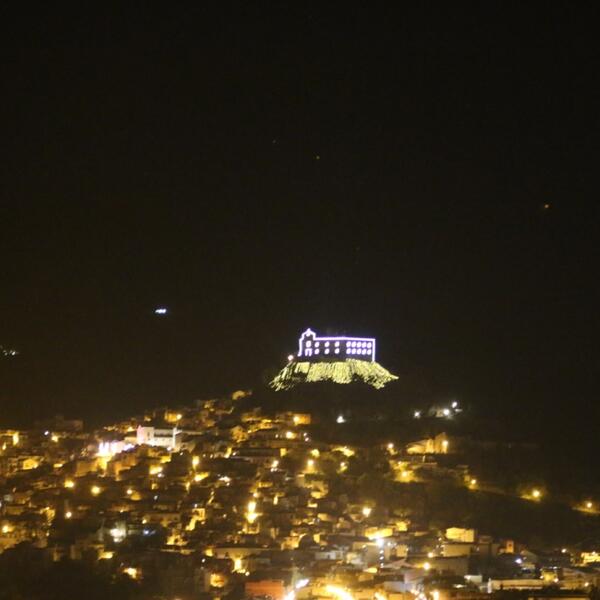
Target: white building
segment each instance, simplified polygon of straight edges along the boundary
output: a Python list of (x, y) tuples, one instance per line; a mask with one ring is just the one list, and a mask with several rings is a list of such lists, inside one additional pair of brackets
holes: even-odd
[(301, 360), (324, 361), (331, 361), (344, 360), (348, 358), (375, 362), (376, 341), (375, 338), (362, 338), (341, 336), (335, 337), (318, 337), (316, 333), (310, 329), (305, 330), (299, 339), (299, 347), (297, 358)]

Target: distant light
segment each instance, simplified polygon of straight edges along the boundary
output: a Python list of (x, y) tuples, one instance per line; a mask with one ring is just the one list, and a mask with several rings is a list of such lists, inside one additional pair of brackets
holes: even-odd
[(451, 405), (454, 409), (458, 407), (458, 402), (455, 401), (451, 403), (453, 404)]
[(541, 496), (541, 491), (537, 489), (534, 489), (532, 492), (532, 496), (537, 499), (539, 499)]
[(102, 490), (101, 489), (99, 486), (95, 485), (94, 484), (91, 488), (91, 491), (92, 495), (96, 496), (100, 494)]
[(587, 501), (586, 504), (586, 508), (588, 509), (592, 509), (593, 507), (593, 503), (591, 501)]
[(72, 512), (70, 511), (66, 511), (65, 516), (66, 519), (70, 519), (72, 516)]
[(293, 354), (289, 354), (287, 358), (288, 362), (289, 362), (293, 361), (294, 357), (294, 355)]
[(338, 424), (342, 424), (345, 423), (345, 417), (344, 419), (343, 415), (338, 415), (337, 419), (336, 417), (336, 421)]
[(366, 506), (362, 508), (362, 513), (364, 517), (369, 517), (372, 511), (372, 508), (368, 506)]
[(414, 413), (414, 417), (415, 419), (419, 419), (421, 416), (421, 412), (419, 411), (415, 411)]
[(429, 562), (425, 562), (423, 565), (423, 569), (426, 571), (429, 571), (431, 568), (431, 564)]
[(168, 309), (164, 307), (159, 307), (154, 310), (154, 314), (159, 315), (165, 315), (168, 313)]
[(443, 415), (447, 417), (449, 417), (451, 413), (450, 409), (446, 408), (444, 409), (443, 410)]
[(516, 558), (515, 561), (515, 563), (521, 565), (523, 561), (522, 558)]
[(75, 482), (71, 479), (67, 479), (66, 481), (65, 479), (64, 486), (66, 488), (74, 488), (75, 486)]

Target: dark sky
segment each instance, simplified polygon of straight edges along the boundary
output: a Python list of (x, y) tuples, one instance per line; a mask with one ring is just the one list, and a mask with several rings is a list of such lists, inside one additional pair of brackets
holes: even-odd
[[(280, 364), (304, 327), (378, 337), (380, 362), (399, 375), (422, 378), (436, 390), (481, 405), (506, 406), (535, 416), (545, 404), (559, 420), (565, 411), (597, 416), (599, 362), (598, 205), (598, 73), (600, 65), (594, 15), (581, 3), (421, 3), (408, 10), (323, 11), (318, 3), (280, 4), (260, 10), (231, 4), (220, 13), (200, 8), (149, 13), (142, 3), (123, 12), (34, 12), (3, 15), (0, 217), (0, 345), (19, 349), (18, 358), (0, 360), (0, 425), (54, 412), (106, 419), (160, 403), (177, 403), (255, 383), (265, 368)], [(157, 305), (170, 307), (168, 318), (152, 315)]]

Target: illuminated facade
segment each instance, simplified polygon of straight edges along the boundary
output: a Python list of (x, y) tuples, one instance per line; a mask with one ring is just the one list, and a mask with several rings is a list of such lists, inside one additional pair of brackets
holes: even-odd
[(299, 348), (297, 356), (298, 360), (321, 361), (342, 361), (348, 359), (364, 360), (366, 361), (375, 362), (376, 340), (373, 338), (361, 338), (341, 336), (335, 337), (317, 337), (316, 333), (310, 329), (306, 329), (299, 338)]

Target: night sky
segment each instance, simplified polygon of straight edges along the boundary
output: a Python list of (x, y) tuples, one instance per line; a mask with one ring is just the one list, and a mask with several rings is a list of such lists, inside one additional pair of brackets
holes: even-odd
[[(200, 8), (149, 13), (142, 3), (123, 12), (42, 12), (2, 15), (2, 152), (0, 194), (0, 345), (21, 351), (17, 357), (0, 359), (0, 427), (55, 413), (104, 421), (159, 404), (176, 404), (257, 384), (266, 369), (281, 366), (303, 328), (377, 337), (380, 363), (402, 377), (424, 381), (434, 394), (451, 395), (475, 406), (533, 417), (561, 422), (568, 414), (588, 423), (597, 419), (600, 326), (598, 268), (599, 55), (593, 15), (582, 3), (415, 3), (411, 10), (323, 10), (319, 3), (279, 4), (261, 9), (231, 5), (220, 12)], [(153, 315), (156, 306), (169, 307), (167, 317)]]

